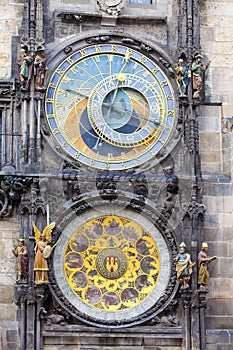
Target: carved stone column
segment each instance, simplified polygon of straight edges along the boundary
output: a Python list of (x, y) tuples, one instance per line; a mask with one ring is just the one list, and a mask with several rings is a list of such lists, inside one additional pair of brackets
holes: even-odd
[(45, 296), (45, 292), (47, 288), (47, 285), (38, 285), (40, 286), (35, 286), (35, 290), (36, 308), (36, 330), (35, 328), (36, 334), (36, 342), (35, 350), (41, 350), (42, 346), (42, 321), (41, 317), (44, 311), (43, 304)]
[(191, 298), (191, 292), (189, 288), (184, 288), (186, 289), (181, 289), (181, 296), (183, 304), (184, 312), (184, 333), (183, 340), (184, 342), (182, 348), (186, 350), (190, 350), (191, 348), (191, 316), (190, 312)]
[(206, 302), (206, 298), (208, 291), (207, 289), (200, 289), (196, 292), (198, 293), (198, 298), (199, 316), (200, 335), (200, 350), (205, 350), (206, 348), (206, 331), (205, 318)]
[(28, 286), (26, 285), (16, 285), (14, 291), (15, 299), (14, 301), (18, 308), (18, 318), (17, 316), (18, 322), (18, 331), (19, 335), (18, 350), (22, 350), (26, 349), (26, 308), (27, 298)]

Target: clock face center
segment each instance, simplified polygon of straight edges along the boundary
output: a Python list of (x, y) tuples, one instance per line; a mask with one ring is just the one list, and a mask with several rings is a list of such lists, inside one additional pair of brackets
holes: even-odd
[(125, 92), (121, 89), (116, 90), (118, 91), (112, 91), (104, 98), (102, 108), (102, 112), (104, 119), (109, 127), (112, 129), (118, 129), (122, 127), (128, 123), (132, 115), (133, 111), (133, 106), (132, 102), (126, 92)]

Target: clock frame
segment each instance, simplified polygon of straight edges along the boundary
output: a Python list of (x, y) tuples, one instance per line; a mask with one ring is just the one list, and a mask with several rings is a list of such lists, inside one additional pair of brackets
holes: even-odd
[(133, 49), (121, 44), (100, 44), (98, 45), (90, 45), (71, 54), (58, 65), (48, 83), (45, 100), (45, 112), (47, 121), (54, 138), (66, 153), (79, 162), (99, 170), (122, 170), (136, 167), (149, 161), (165, 148), (172, 136), (176, 125), (177, 115), (174, 90), (168, 77), (160, 65), (139, 51)]

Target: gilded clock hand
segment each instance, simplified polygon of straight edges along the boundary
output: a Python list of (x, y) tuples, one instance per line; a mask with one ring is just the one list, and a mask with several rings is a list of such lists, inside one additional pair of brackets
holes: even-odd
[(70, 92), (74, 94), (79, 95), (82, 97), (86, 98), (90, 97), (87, 95), (72, 89), (65, 89), (65, 91)]
[[(113, 103), (113, 101), (110, 102), (112, 103), (109, 103), (103, 102), (103, 105), (106, 106), (111, 107), (108, 111), (110, 114), (109, 110), (113, 109), (115, 111), (123, 112), (127, 113), (131, 112), (131, 111), (125, 108), (116, 107)], [(158, 120), (152, 120), (145, 118), (144, 114), (141, 114), (137, 113), (136, 116), (134, 112), (132, 115), (135, 119), (137, 115), (140, 119), (141, 119), (154, 124), (156, 128), (157, 127), (162, 126)], [(85, 98), (88, 98), (89, 96), (85, 94), (75, 91), (77, 90), (69, 89), (65, 89), (65, 91), (70, 92), (74, 94), (77, 94)], [(115, 96), (116, 91), (115, 89), (114, 94)], [(115, 98), (114, 99), (115, 101)]]

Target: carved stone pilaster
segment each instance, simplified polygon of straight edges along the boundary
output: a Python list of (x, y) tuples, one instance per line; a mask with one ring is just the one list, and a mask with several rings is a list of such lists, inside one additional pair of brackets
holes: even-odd
[(181, 296), (183, 304), (184, 312), (185, 315), (184, 320), (184, 337), (183, 339), (185, 344), (185, 349), (188, 350), (191, 348), (191, 319), (190, 315), (191, 297), (191, 292), (189, 288), (184, 288), (186, 289), (181, 289)]
[(196, 120), (192, 119), (188, 119), (190, 120), (186, 120), (184, 124), (184, 140), (187, 151), (191, 154), (197, 153), (199, 149), (199, 145), (198, 126)]
[(199, 330), (200, 336), (200, 350), (205, 350), (206, 348), (206, 332), (205, 317), (206, 303), (206, 299), (208, 291), (207, 289), (200, 289), (197, 291), (198, 295), (198, 299), (199, 317), (199, 322), (200, 332)]

